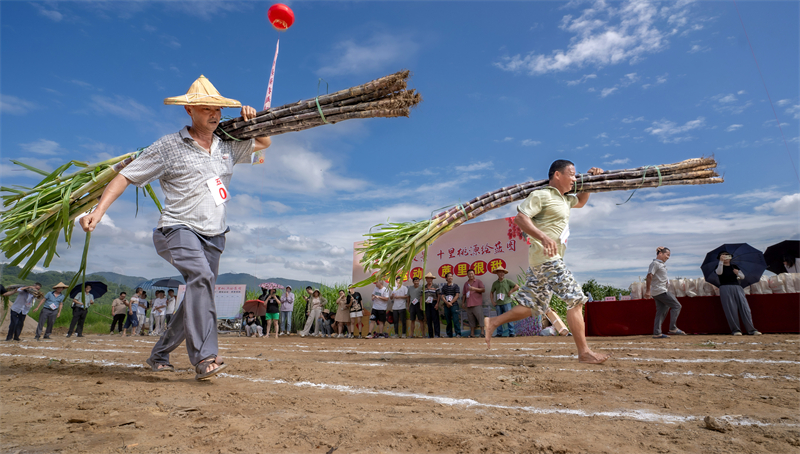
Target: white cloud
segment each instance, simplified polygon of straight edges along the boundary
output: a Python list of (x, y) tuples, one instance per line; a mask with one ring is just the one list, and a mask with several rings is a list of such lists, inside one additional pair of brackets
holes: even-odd
[(651, 127), (644, 129), (652, 135), (657, 136), (660, 141), (664, 143), (677, 143), (693, 139), (691, 136), (681, 135), (689, 131), (703, 127), (705, 124), (705, 117), (699, 117), (695, 120), (691, 120), (680, 126), (673, 122), (665, 119), (653, 122)]
[(55, 22), (60, 22), (63, 18), (63, 14), (53, 9), (48, 9), (40, 3), (30, 3), (37, 8), (40, 14)]
[(733, 94), (719, 94), (712, 97), (711, 98), (715, 103), (713, 107), (717, 111), (721, 113), (740, 114), (745, 110), (752, 105), (752, 101), (746, 101), (743, 103), (738, 103), (739, 99)]
[(604, 132), (600, 134), (596, 136), (595, 135), (595, 139), (605, 138), (609, 138), (608, 137), (607, 133)]
[(796, 193), (789, 195), (785, 195), (776, 201), (764, 204), (756, 208), (757, 211), (771, 211), (777, 214), (797, 215), (800, 211), (800, 193)]
[(347, 260), (327, 261), (329, 260), (312, 260), (308, 261), (287, 261), (284, 266), (289, 269), (299, 270), (318, 275), (329, 277), (336, 277), (350, 274), (352, 269), (352, 265), (351, 261)]
[(588, 121), (589, 118), (588, 117), (584, 117), (579, 119), (574, 122), (570, 123), (567, 123), (563, 126), (567, 127), (571, 127), (584, 122), (587, 121)]
[(584, 144), (586, 145), (576, 147), (575, 150), (581, 150), (589, 147), (589, 144)]
[(20, 144), (20, 147), (24, 150), (29, 153), (34, 153), (44, 155), (58, 155), (60, 147), (58, 143), (50, 140), (44, 139), (40, 139), (36, 141), (28, 143)]
[(744, 90), (741, 90), (737, 92), (738, 95), (742, 95), (748, 93)]
[(623, 159), (619, 159), (613, 160), (609, 162), (604, 162), (604, 164), (609, 165), (619, 165), (626, 164), (631, 161), (630, 160), (629, 158), (625, 158)]
[(541, 144), (543, 142), (529, 139), (526, 139), (521, 142), (522, 147), (523, 146), (537, 146)]
[(666, 83), (667, 81), (667, 79), (668, 73), (663, 74), (665, 75), (657, 76), (656, 83), (659, 84)]
[(512, 137), (506, 137), (500, 140), (495, 140), (495, 142), (511, 142), (515, 139)]
[(783, 106), (791, 103), (792, 101), (789, 99), (781, 99), (776, 102), (777, 105), (782, 107)]
[(493, 166), (493, 162), (490, 161), (486, 162), (479, 162), (475, 163), (465, 166), (455, 166), (456, 171), (461, 172), (473, 172), (481, 170), (491, 169)]
[(24, 115), (38, 107), (34, 102), (27, 101), (16, 96), (0, 94), (0, 112), (7, 114), (18, 115)]
[(181, 44), (176, 37), (170, 35), (164, 34), (165, 35), (161, 35), (161, 39), (162, 43), (169, 47), (173, 49), (179, 49), (181, 48)]
[(369, 73), (400, 65), (415, 55), (419, 46), (416, 41), (409, 36), (399, 35), (377, 34), (365, 40), (348, 40), (340, 42), (334, 45), (332, 50), (328, 51), (326, 59), (327, 63), (316, 72), (322, 77), (327, 77), (352, 74), (360, 74)]
[(604, 98), (608, 96), (618, 90), (618, 88), (616, 87), (612, 87), (608, 88), (604, 88), (601, 92), (601, 94), (600, 96)]
[[(632, 1), (624, 2), (615, 9), (616, 4), (609, 4), (603, 1), (596, 1), (589, 7), (583, 10), (580, 16), (567, 15), (562, 18), (560, 29), (573, 34), (567, 50), (555, 49), (548, 55), (532, 52), (524, 56), (518, 54), (511, 57), (505, 57), (494, 65), (506, 71), (523, 71), (533, 75), (570, 70), (591, 65), (601, 67), (625, 62), (636, 63), (648, 54), (662, 51), (668, 44), (667, 36), (669, 32), (661, 31), (655, 22), (665, 19), (674, 27), (682, 27), (686, 25), (686, 19), (674, 19), (685, 13), (686, 4), (667, 5), (660, 8), (656, 5), (646, 2)], [(575, 2), (567, 5), (569, 7), (580, 3)]]
[(325, 242), (311, 238), (297, 235), (290, 235), (272, 244), (274, 248), (285, 251), (304, 252), (313, 252), (317, 254), (332, 256), (341, 256), (346, 252), (344, 248), (333, 246)]
[(268, 201), (263, 203), (271, 210), (279, 214), (292, 210), (290, 209), (292, 208), (280, 202), (276, 201)]
[(92, 101), (91, 105), (93, 109), (99, 113), (115, 115), (124, 118), (132, 120), (148, 120), (154, 116), (152, 110), (131, 98), (119, 95), (115, 95), (112, 97), (97, 95), (91, 96)]
[(608, 153), (604, 155), (601, 158), (605, 159), (610, 157), (614, 155), (612, 154)]
[(567, 81), (567, 86), (572, 86), (584, 83), (590, 79), (596, 79), (598, 75), (594, 74), (587, 74), (576, 80)]
[(726, 128), (726, 132), (733, 132), (737, 130), (742, 127), (744, 126), (740, 124), (733, 124)]
[(624, 123), (628, 124), (636, 122), (645, 121), (646, 121), (644, 117), (642, 116), (634, 118), (632, 117), (627, 117), (622, 119), (621, 121)]
[[(344, 130), (354, 135), (359, 135), (359, 125), (349, 126), (346, 122), (322, 128), (317, 132), (311, 131), (303, 137), (284, 135), (273, 138), (272, 146), (266, 150), (266, 164), (253, 166), (237, 165), (232, 185), (233, 191), (254, 194), (268, 193), (273, 194), (289, 194), (319, 197), (335, 197), (340, 194), (367, 189), (370, 185), (364, 180), (343, 175), (345, 168), (342, 164), (335, 165), (333, 159), (325, 156), (325, 148), (317, 143), (335, 140), (335, 135)], [(265, 166), (269, 166), (269, 171), (265, 174)]]
[[(714, 193), (714, 186), (702, 186), (701, 196), (691, 197), (680, 196), (690, 191), (697, 192), (698, 187), (684, 188), (673, 186), (669, 194), (662, 194), (663, 189), (650, 189), (637, 191), (631, 201), (623, 205), (616, 205), (627, 199), (628, 193), (592, 194), (586, 207), (572, 212), (570, 219), (571, 236), (565, 261), (580, 283), (592, 278), (625, 288), (640, 277), (644, 280), (648, 266), (654, 257), (654, 247), (664, 245), (671, 247), (670, 275), (691, 278), (702, 277), (700, 266), (706, 253), (723, 243), (746, 242), (761, 250), (784, 239), (798, 237), (797, 207), (798, 193), (790, 196), (772, 195), (766, 199), (760, 197), (746, 204), (731, 204), (728, 195)], [(772, 198), (790, 199), (785, 211), (779, 212), (773, 208), (752, 211), (750, 203), (761, 203)], [(653, 199), (650, 194), (668, 196)]]
[(800, 119), (800, 105), (795, 105), (791, 107), (786, 109), (786, 113), (791, 115), (795, 119)]
[(692, 54), (700, 52), (708, 52), (712, 49), (711, 48), (707, 46), (703, 46), (695, 44), (686, 52)]

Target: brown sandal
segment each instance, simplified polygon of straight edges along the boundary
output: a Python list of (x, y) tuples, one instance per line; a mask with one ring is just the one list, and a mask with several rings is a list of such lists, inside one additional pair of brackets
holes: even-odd
[(212, 356), (203, 360), (195, 366), (196, 373), (195, 380), (202, 380), (207, 379), (216, 374), (220, 372), (228, 366), (224, 362), (218, 363), (218, 367), (212, 370), (206, 371), (208, 365), (212, 363), (216, 363), (216, 356)]
[(168, 363), (155, 363), (152, 359), (148, 358), (146, 362), (151, 368), (152, 371), (157, 372), (164, 372), (168, 371), (173, 373), (175, 370), (174, 366)]

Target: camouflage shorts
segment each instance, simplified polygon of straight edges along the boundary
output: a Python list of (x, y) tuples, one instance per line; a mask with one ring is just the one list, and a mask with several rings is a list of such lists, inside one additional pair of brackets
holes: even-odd
[(549, 304), (554, 293), (566, 302), (568, 310), (584, 304), (588, 299), (562, 260), (558, 259), (528, 269), (526, 282), (514, 297), (520, 304), (530, 308), (533, 316), (544, 315), (549, 309)]

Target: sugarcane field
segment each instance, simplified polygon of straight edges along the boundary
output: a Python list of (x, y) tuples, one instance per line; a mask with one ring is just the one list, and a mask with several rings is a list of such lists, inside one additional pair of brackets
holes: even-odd
[(800, 2), (714, 2), (641, 0), (546, 2), (438, 2), (92, 1), (0, 2), (0, 301), (0, 454), (77, 453), (485, 454), (800, 453), (800, 39)]

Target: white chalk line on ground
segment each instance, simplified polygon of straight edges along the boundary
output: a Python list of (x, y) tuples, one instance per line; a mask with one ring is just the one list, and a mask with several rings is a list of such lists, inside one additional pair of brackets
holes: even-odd
[[(456, 398), (423, 394), (385, 390), (376, 390), (344, 385), (337, 385), (309, 382), (289, 382), (282, 380), (253, 378), (223, 372), (217, 376), (250, 381), (255, 383), (286, 384), (298, 387), (303, 387), (332, 390), (349, 394), (360, 394), (388, 396), (434, 402), (442, 405), (500, 409), (547, 415), (556, 414), (583, 417), (599, 417), (632, 419), (643, 422), (652, 422), (672, 424), (701, 420), (705, 417), (693, 416), (683, 416), (668, 414), (660, 414), (638, 409), (595, 412), (576, 409), (561, 408), (555, 409), (530, 406), (516, 406), (485, 403), (466, 398)], [(769, 426), (796, 427), (800, 425), (784, 423), (776, 424), (755, 420), (747, 417), (724, 415), (716, 417), (727, 421), (733, 425), (744, 426)]]
[[(528, 357), (558, 359), (566, 358), (571, 359), (575, 359), (576, 355), (544, 355), (524, 354), (514, 355), (492, 354), (450, 353), (417, 352), (405, 351), (372, 351), (350, 350), (300, 350), (274, 349), (272, 351), (308, 353), (343, 353), (354, 352), (358, 354), (385, 355), (396, 355), (417, 356), (421, 355), (434, 356), (468, 356), (473, 357), (477, 356), (484, 357)], [(618, 357), (614, 356), (612, 360), (646, 361), (651, 362), (698, 363), (727, 363), (732, 362), (747, 363), (770, 364), (800, 364), (800, 361), (755, 359), (741, 359), (737, 358), (717, 359), (700, 358), (696, 359), (649, 358), (627, 357)]]
[[(368, 351), (350, 350), (346, 351), (336, 350), (301, 350), (271, 349), (271, 351), (312, 353), (343, 353), (354, 352), (358, 354), (379, 355), (403, 355), (411, 357), (416, 356), (462, 356), (495, 358), (518, 357), (552, 359), (575, 359), (575, 355), (543, 355), (525, 354), (515, 355), (485, 354), (479, 355), (471, 354), (449, 353), (413, 352), (401, 351)], [(710, 359), (706, 358), (694, 359), (621, 357), (612, 357), (612, 360), (675, 363), (732, 363), (755, 364), (786, 364), (799, 365), (800, 361), (732, 358), (722, 359)], [(15, 345), (0, 344), (0, 348), (7, 348), (38, 349), (58, 351), (80, 351), (102, 353), (142, 353), (131, 351), (51, 347), (41, 346)], [(265, 360), (261, 358), (226, 356), (229, 358), (240, 359)]]

